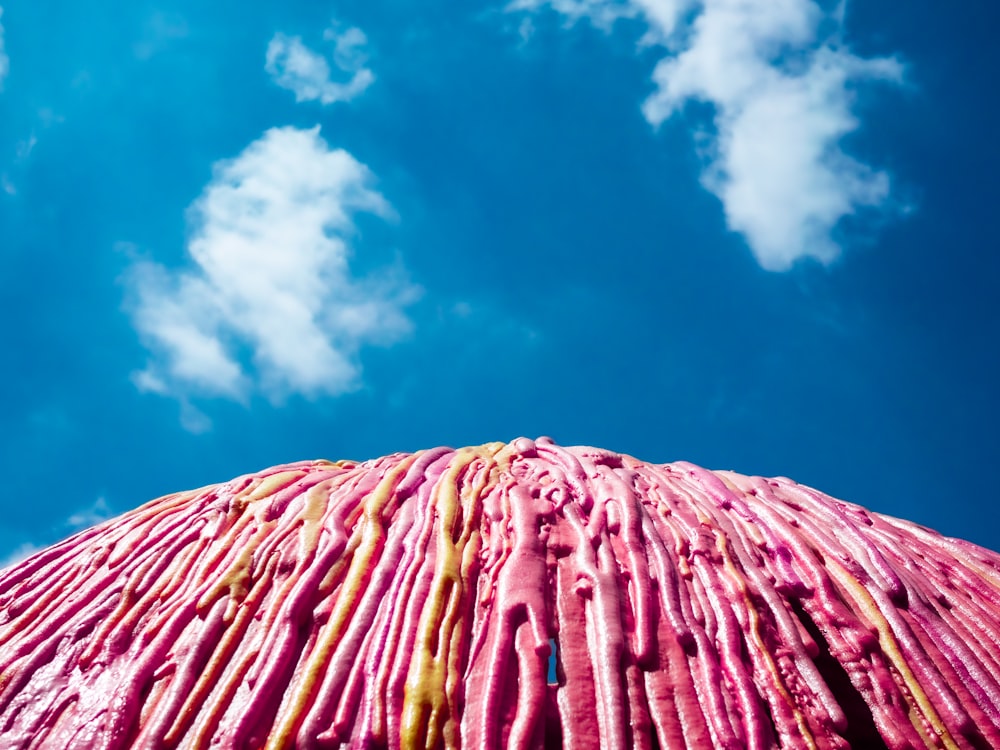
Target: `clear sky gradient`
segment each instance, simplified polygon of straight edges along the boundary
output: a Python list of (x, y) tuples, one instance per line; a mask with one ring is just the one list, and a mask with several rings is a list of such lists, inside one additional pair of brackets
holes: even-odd
[(601, 0), (256, 2), (0, 0), (0, 364), (1, 563), (157, 496), (292, 460), (376, 457), (391, 452), (547, 435), (563, 444), (592, 444), (655, 462), (679, 460), (751, 474), (784, 475), (842, 498), (1000, 550), (1000, 496), (994, 476), (1000, 451), (1000, 262), (996, 229), (1000, 166), (995, 3), (783, 0)]

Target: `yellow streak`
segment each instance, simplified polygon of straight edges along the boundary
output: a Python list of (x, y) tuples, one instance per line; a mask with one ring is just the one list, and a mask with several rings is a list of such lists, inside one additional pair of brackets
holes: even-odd
[(279, 491), (290, 486), (295, 482), (306, 476), (308, 472), (302, 469), (297, 469), (277, 473), (262, 479), (258, 484), (250, 486), (234, 499), (234, 504), (241, 506), (240, 510), (251, 503), (270, 497)]
[(276, 720), (275, 727), (265, 746), (265, 750), (277, 750), (293, 746), (292, 736), (306, 711), (315, 686), (322, 676), (356, 606), (358, 595), (372, 568), (371, 561), (385, 534), (381, 514), (390, 499), (399, 480), (419, 455), (414, 453), (403, 460), (387, 474), (364, 502), (363, 516), (360, 521), (362, 540), (352, 560), (330, 619), (318, 637), (316, 645), (296, 684), (289, 689), (293, 696)]
[(804, 715), (798, 708), (794, 700), (781, 679), (779, 669), (769, 649), (764, 642), (760, 633), (760, 617), (749, 596), (744, 578), (733, 561), (724, 534), (720, 533), (717, 537), (717, 548), (724, 560), (724, 567), (731, 577), (743, 598), (750, 621), (749, 632), (753, 639), (756, 648), (755, 653), (762, 657), (773, 680), (772, 685), (792, 711), (802, 739), (806, 743), (804, 747), (815, 750), (817, 746)]
[(228, 588), (229, 600), (223, 620), (228, 624), (232, 622), (238, 606), (246, 597), (251, 579), (251, 569), (254, 553), (262, 540), (267, 536), (275, 523), (271, 522), (260, 526), (251, 539), (247, 541), (227, 570), (219, 577), (214, 585), (204, 593), (197, 603), (196, 610), (200, 613), (205, 612)]
[[(934, 708), (932, 703), (920, 685), (901, 652), (890, 626), (867, 589), (858, 581), (835, 559), (827, 556), (827, 568), (833, 576), (853, 597), (860, 610), (878, 630), (880, 644), (884, 652), (898, 671), (927, 722), (937, 734), (944, 746), (950, 750), (958, 750), (958, 745), (952, 737)], [(924, 729), (911, 713), (911, 722), (922, 736)]]
[(311, 487), (307, 492), (304, 501), (305, 507), (301, 514), (303, 527), (302, 536), (302, 549), (307, 553), (315, 549), (318, 544), (322, 528), (321, 522), (327, 508), (331, 482), (327, 480)]
[[(404, 693), (404, 702), (401, 720), (401, 744), (406, 747), (422, 746), (431, 749), (437, 746), (442, 730), (451, 735), (455, 734), (454, 711), (449, 708), (454, 705), (457, 682), (449, 672), (457, 672), (461, 633), (455, 630), (461, 617), (464, 598), (463, 577), (471, 563), (466, 550), (476, 530), (474, 522), (478, 517), (478, 501), (485, 482), (463, 498), (458, 493), (459, 475), (478, 459), (491, 460), (503, 444), (490, 444), (479, 448), (461, 450), (434, 488), (430, 503), (438, 515), (437, 534), (438, 540), (433, 584), (421, 615)], [(453, 541), (455, 522), (462, 505), (464, 509), (462, 532), (458, 541)], [(451, 736), (452, 744), (458, 737)]]

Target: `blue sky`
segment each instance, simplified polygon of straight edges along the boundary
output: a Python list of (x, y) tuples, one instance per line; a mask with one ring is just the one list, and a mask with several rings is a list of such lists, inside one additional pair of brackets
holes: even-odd
[(743, 0), (518, 0), (514, 2), (147, 2), (43, 3), (0, 0), (0, 300), (2, 510), (0, 561), (152, 498), (294, 459), (372, 457), (396, 451), (547, 435), (564, 444), (593, 444), (657, 462), (684, 460), (750, 474), (785, 475), (834, 495), (1000, 550), (1000, 499), (992, 477), (1000, 447), (996, 202), (1000, 198), (995, 30), (1000, 13), (992, 4)]

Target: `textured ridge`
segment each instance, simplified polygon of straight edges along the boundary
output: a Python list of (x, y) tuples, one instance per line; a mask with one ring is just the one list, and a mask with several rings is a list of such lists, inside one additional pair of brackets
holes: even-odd
[(4, 748), (334, 748), (338, 747), (515, 748), (1000, 748), (1000, 555), (897, 519), (882, 516), (792, 482), (705, 470), (687, 463), (655, 465), (595, 448), (562, 448), (543, 438), (454, 450), (444, 448), (359, 462), (305, 462), (280, 466), (219, 485), (167, 496), (68, 539), (0, 572), (0, 742)]

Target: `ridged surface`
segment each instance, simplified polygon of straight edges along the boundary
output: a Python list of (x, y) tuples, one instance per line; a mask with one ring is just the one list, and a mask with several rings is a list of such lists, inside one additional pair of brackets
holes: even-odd
[[(0, 573), (0, 747), (11, 748), (561, 747), (572, 748), (1000, 748), (1000, 555), (837, 500), (786, 479), (753, 478), (679, 463), (657, 466), (605, 451), (524, 440), (460, 450), (440, 449), (362, 462), (307, 462), (277, 467), (221, 485), (164, 497), (58, 544)], [(551, 646), (557, 677), (547, 678)]]

